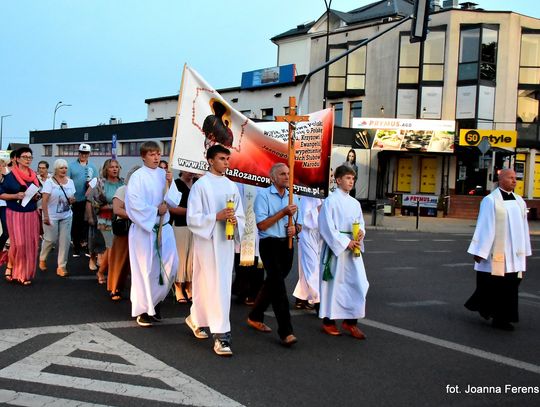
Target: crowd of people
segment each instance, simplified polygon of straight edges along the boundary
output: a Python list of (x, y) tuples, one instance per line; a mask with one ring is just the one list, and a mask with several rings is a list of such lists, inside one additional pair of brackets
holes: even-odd
[[(79, 146), (78, 158), (71, 163), (61, 158), (55, 161), (50, 175), (48, 162), (39, 161), (36, 173), (31, 169), (32, 149), (25, 147), (15, 150), (9, 163), (0, 160), (0, 215), (2, 230), (0, 237), (0, 263), (6, 263), (5, 280), (30, 286), (36, 274), (36, 266), (43, 271), (47, 270), (47, 258), (53, 250), (57, 250), (56, 273), (61, 278), (69, 277), (69, 249), (74, 257), (88, 255), (88, 268), (95, 273), (98, 284), (105, 284), (113, 302), (130, 296), (132, 316), (140, 327), (150, 327), (161, 320), (161, 303), (171, 290), (179, 303), (191, 303), (185, 322), (197, 339), (213, 338), (213, 351), (220, 356), (232, 356), (230, 312), (232, 294), (239, 302), (252, 306), (246, 318), (247, 325), (261, 333), (270, 334), (273, 329), (264, 322), (265, 313), (271, 305), (277, 321), (277, 334), (282, 345), (290, 347), (298, 341), (291, 321), (290, 306), (285, 281), (292, 268), (294, 253), (293, 239), (298, 238), (298, 282), (293, 293), (297, 308), (313, 309), (322, 320), (321, 331), (336, 337), (345, 332), (357, 340), (367, 338), (358, 326), (358, 319), (365, 317), (366, 298), (369, 286), (362, 257), (365, 226), (360, 203), (351, 195), (356, 183), (357, 171), (348, 163), (338, 166), (333, 174), (338, 188), (325, 199), (289, 196), (289, 167), (277, 162), (268, 173), (272, 184), (266, 188), (237, 184), (226, 177), (231, 151), (219, 143), (210, 146), (206, 153), (210, 171), (200, 177), (183, 170), (175, 181), (157, 142), (147, 141), (140, 148), (141, 164), (129, 170), (125, 181), (121, 176), (121, 166), (116, 159), (107, 159), (99, 172), (89, 159), (91, 147), (84, 143)], [(527, 255), (531, 252), (523, 200), (512, 192), (515, 185), (515, 172), (504, 169), (500, 175), (500, 187), (482, 203), (478, 227), (468, 252), (474, 255), (479, 287), (465, 306), (492, 321), (496, 328), (512, 330), (511, 322), (517, 322), (517, 290)], [(4, 249), (9, 238), (9, 250)]]

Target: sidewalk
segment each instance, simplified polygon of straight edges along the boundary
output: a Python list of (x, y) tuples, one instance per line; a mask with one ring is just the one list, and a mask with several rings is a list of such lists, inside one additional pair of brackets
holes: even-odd
[[(364, 213), (364, 216), (367, 230), (409, 231), (408, 232), (417, 231), (435, 233), (454, 233), (473, 234), (476, 226), (476, 220), (436, 217), (419, 217), (418, 229), (416, 229), (416, 216), (404, 216), (400, 215), (392, 216), (377, 217), (377, 226), (372, 226), (372, 213)], [(540, 235), (540, 220), (529, 221), (530, 235)]]

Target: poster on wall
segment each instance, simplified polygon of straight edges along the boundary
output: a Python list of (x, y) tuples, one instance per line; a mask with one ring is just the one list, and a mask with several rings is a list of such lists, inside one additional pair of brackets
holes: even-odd
[(474, 119), (476, 116), (476, 86), (462, 86), (458, 87), (457, 91), (456, 110), (456, 119)]
[(383, 150), (429, 152), (452, 153), (454, 150), (455, 122), (447, 120), (426, 120), (404, 119), (364, 118), (355, 118), (353, 121), (353, 128), (375, 131), (371, 148), (377, 150)]
[(418, 92), (416, 89), (399, 89), (397, 97), (397, 117), (399, 118), (416, 119), (417, 100), (417, 96)]
[(337, 167), (341, 165), (349, 165), (354, 169), (357, 175), (354, 188), (351, 192), (351, 196), (353, 196), (357, 199), (368, 199), (369, 170), (370, 166), (370, 150), (353, 148), (349, 146), (344, 146), (334, 145), (332, 149), (331, 162), (331, 168), (329, 188), (330, 192), (332, 192), (337, 188), (337, 184), (335, 183), (334, 172)]
[(421, 119), (440, 119), (442, 110), (442, 87), (422, 87), (421, 112)]

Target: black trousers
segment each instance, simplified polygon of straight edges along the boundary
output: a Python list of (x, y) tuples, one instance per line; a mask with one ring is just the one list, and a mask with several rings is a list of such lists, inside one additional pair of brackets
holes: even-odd
[(278, 324), (278, 334), (282, 339), (293, 333), (289, 308), (288, 296), (286, 291), (285, 280), (290, 271), (292, 266), (294, 250), (288, 248), (288, 239), (266, 238), (260, 240), (259, 247), (260, 256), (263, 262), (266, 273), (266, 278), (258, 294), (253, 308), (249, 315), (249, 319), (263, 323), (264, 317), (264, 313), (271, 303)]
[(6, 218), (6, 206), (2, 206), (1, 208), (0, 206), (0, 219), (2, 227), (2, 234), (0, 237), (0, 251), (4, 250), (4, 247), (9, 237)]
[(232, 294), (237, 296), (238, 303), (242, 303), (248, 298), (252, 300), (256, 297), (264, 281), (264, 270), (257, 268), (258, 258), (259, 257), (255, 256), (254, 265), (248, 266), (240, 266), (240, 253), (235, 253), (235, 261), (234, 265), (235, 275), (235, 279), (232, 285)]
[(82, 251), (83, 243), (87, 241), (88, 233), (88, 223), (84, 220), (86, 207), (86, 201), (77, 201), (72, 204), (72, 209), (73, 213), (71, 234), (73, 243), (73, 249), (74, 253), (78, 253)]
[(496, 320), (503, 322), (519, 322), (518, 303), (518, 288), (521, 281), (518, 277), (518, 273), (507, 273), (503, 276), (494, 276), (487, 272), (483, 272), (477, 271), (477, 285), (474, 293), (465, 304), (466, 308), (472, 311), (477, 311), (486, 318), (492, 317)]

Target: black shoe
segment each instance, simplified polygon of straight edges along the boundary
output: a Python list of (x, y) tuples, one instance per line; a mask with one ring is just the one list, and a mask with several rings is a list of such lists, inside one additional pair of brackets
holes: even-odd
[(295, 304), (295, 309), (305, 309), (305, 301), (300, 299), (296, 299)]
[(144, 314), (139, 315), (136, 320), (137, 324), (142, 327), (151, 327), (153, 323), (153, 318), (148, 315), (147, 313), (142, 313)]
[(514, 327), (511, 323), (508, 322), (495, 319), (494, 319), (492, 323), (492, 326), (495, 328), (507, 331), (514, 331), (515, 328)]
[(162, 320), (160, 309), (160, 307), (161, 303), (159, 303), (154, 307), (155, 311), (155, 315), (151, 317), (157, 322), (161, 322)]

